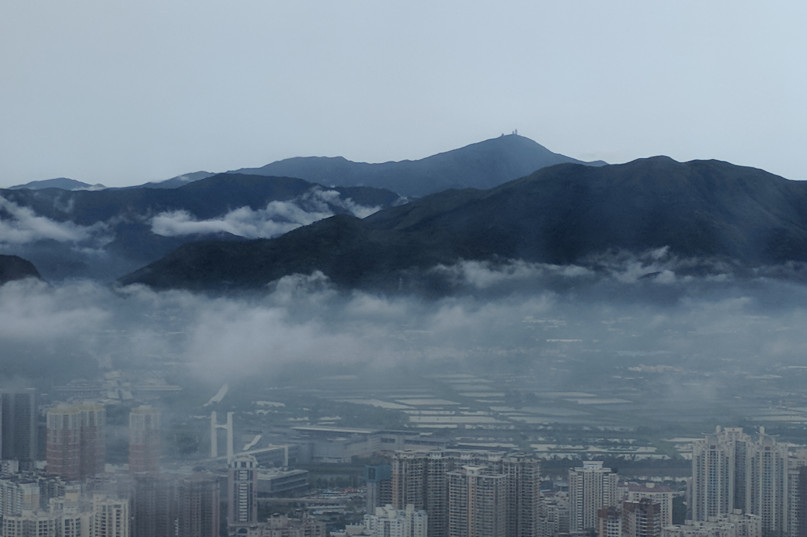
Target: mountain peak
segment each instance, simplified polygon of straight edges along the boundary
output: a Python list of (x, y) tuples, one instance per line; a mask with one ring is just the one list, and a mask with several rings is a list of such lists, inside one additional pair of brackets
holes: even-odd
[(351, 161), (341, 157), (297, 157), (271, 163), (259, 168), (240, 169), (235, 172), (245, 174), (296, 177), (327, 185), (350, 186), (370, 186), (388, 189), (405, 196), (420, 197), (447, 189), (460, 188), (488, 189), (529, 174), (542, 168), (562, 163), (573, 163), (599, 165), (603, 163), (586, 163), (570, 157), (556, 153), (528, 138), (510, 133), (417, 160), (394, 161), (375, 164)]
[(40, 190), (50, 188), (54, 188), (71, 191), (80, 190), (97, 190), (107, 188), (101, 184), (93, 185), (70, 178), (61, 177), (43, 180), (32, 181), (25, 184), (9, 187), (9, 189), (18, 189)]

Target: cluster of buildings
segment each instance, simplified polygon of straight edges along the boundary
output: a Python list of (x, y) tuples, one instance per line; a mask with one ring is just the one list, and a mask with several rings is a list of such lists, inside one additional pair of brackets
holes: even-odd
[[(29, 390), (0, 392), (0, 537), (217, 537), (224, 535), (255, 537), (323, 537), (327, 535), (325, 524), (311, 518), (297, 519), (277, 515), (261, 523), (258, 519), (258, 496), (260, 488), (285, 491), (307, 487), (306, 471), (280, 470), (260, 473), (258, 460), (252, 455), (233, 455), (231, 416), (228, 422), (227, 456), (220, 460), (199, 461), (195, 466), (165, 468), (161, 466), (161, 417), (158, 409), (148, 406), (133, 407), (128, 414), (128, 465), (114, 466), (106, 465), (106, 412), (103, 404), (86, 402), (56, 404), (44, 412), (44, 427), (40, 426), (37, 392)], [(284, 450), (266, 449), (256, 451), (263, 459), (288, 461), (288, 448)]]
[[(232, 414), (222, 426), (213, 414), (210, 421), (211, 457), (187, 467), (161, 465), (163, 427), (159, 410), (149, 406), (132, 407), (128, 416), (128, 465), (106, 465), (106, 409), (99, 403), (61, 403), (46, 409), (41, 424), (36, 390), (0, 391), (0, 537), (327, 537), (585, 537), (802, 537), (807, 535), (807, 450), (795, 450), (764, 433), (752, 436), (737, 428), (720, 428), (692, 444), (692, 474), (678, 516), (674, 516), (674, 498), (685, 494), (660, 485), (626, 483), (600, 461), (587, 461), (569, 470), (566, 483), (542, 491), (541, 461), (531, 453), (451, 449), (416, 443), (407, 436), (353, 431), (354, 443), (333, 444), (317, 440), (329, 431), (313, 428), (300, 431), (311, 437), (308, 447), (260, 446), (257, 439), (239, 452), (233, 448)], [(307, 471), (289, 469), (290, 461), (305, 451), (321, 455), (320, 464), (347, 457), (346, 447), (365, 450), (372, 439), (373, 452), (387, 458), (387, 463), (366, 466), (366, 514), (360, 524), (347, 524), (343, 530), (329, 532), (325, 523), (313, 516), (260, 515), (261, 500), (274, 493), (291, 495), (307, 488)], [(225, 454), (219, 455), (218, 432), (226, 431)]]
[(791, 449), (765, 433), (763, 427), (754, 438), (739, 428), (717, 428), (715, 432), (695, 441), (692, 447), (692, 476), (687, 482), (685, 502), (680, 505), (679, 524), (673, 524), (674, 497), (684, 495), (664, 486), (622, 482), (617, 474), (601, 462), (589, 461), (569, 470), (566, 488), (541, 492), (539, 461), (526, 455), (506, 455), (445, 450), (395, 452), (389, 466), (367, 467), (368, 509), (389, 502), (388, 510), (422, 509), (428, 520), (426, 535), (454, 537), (590, 536), (607, 537), (802, 537), (807, 534), (807, 451)]

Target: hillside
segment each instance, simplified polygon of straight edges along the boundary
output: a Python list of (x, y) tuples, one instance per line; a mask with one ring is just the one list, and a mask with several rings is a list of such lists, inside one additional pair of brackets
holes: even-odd
[(365, 214), (399, 202), (399, 196), (389, 191), (365, 187), (347, 187), (327, 188), (301, 179), (227, 174), (220, 174), (175, 188), (163, 189), (143, 187), (138, 188), (70, 191), (52, 188), (41, 190), (0, 190), (0, 231), (0, 246), (5, 252), (31, 259), (49, 281), (75, 276), (111, 280), (159, 258), (185, 243), (207, 239), (239, 240), (249, 238), (277, 236), (289, 230), (335, 214)]
[(496, 260), (509, 259), (558, 264), (595, 264), (597, 255), (617, 249), (637, 253), (666, 246), (675, 255), (696, 258), (721, 259), (747, 267), (807, 260), (807, 183), (789, 181), (760, 170), (714, 161), (677, 162), (666, 157), (654, 157), (620, 165), (597, 167), (570, 164), (554, 166), (489, 190), (450, 190), (382, 211), (363, 219), (339, 215), (299, 229), (273, 240), (249, 241), (236, 244), (213, 242), (186, 245), (161, 260), (122, 279), (122, 283), (143, 283), (157, 287), (175, 287), (201, 289), (255, 288), (286, 275), (320, 270), (341, 286), (389, 288), (438, 264), (448, 264), (462, 260)]

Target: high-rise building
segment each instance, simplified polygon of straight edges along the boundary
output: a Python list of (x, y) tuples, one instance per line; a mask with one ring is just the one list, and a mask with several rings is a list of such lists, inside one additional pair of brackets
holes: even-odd
[(129, 469), (132, 474), (145, 473), (157, 473), (159, 469), (160, 447), (160, 411), (150, 406), (140, 406), (131, 411), (129, 417)]
[(95, 537), (129, 537), (130, 531), (129, 500), (104, 495), (96, 495), (93, 497), (94, 531)]
[(105, 408), (99, 404), (86, 403), (73, 405), (63, 404), (47, 410), (47, 433), (46, 446), (47, 472), (68, 479), (83, 479), (103, 472), (105, 463)]
[(627, 487), (626, 501), (637, 502), (645, 498), (649, 498), (654, 502), (660, 505), (661, 526), (665, 527), (673, 524), (672, 512), (673, 510), (673, 500), (675, 493), (671, 488), (650, 483), (643, 485), (633, 483), (629, 483)]
[(533, 537), (539, 534), (541, 507), (541, 501), (540, 486), (541, 482), (539, 462), (533, 458), (521, 455), (504, 456), (498, 464), (492, 466), (507, 475), (508, 490), (507, 513), (507, 537)]
[(791, 459), (788, 479), (789, 495), (789, 502), (788, 515), (790, 519), (789, 528), (789, 537), (807, 537), (807, 450), (802, 450), (794, 454)]
[(448, 537), (507, 537), (507, 475), (496, 472), (485, 466), (465, 466), (448, 473), (449, 489), (449, 532)]
[(715, 433), (707, 436), (693, 445), (692, 474), (689, 502), (692, 520), (701, 521), (732, 513), (736, 510), (749, 514), (759, 515), (764, 533), (773, 535), (788, 534), (790, 525), (788, 491), (788, 452), (786, 446), (780, 445), (761, 428), (758, 439), (754, 441), (739, 428), (718, 428)]
[(602, 461), (585, 461), (583, 467), (569, 469), (569, 533), (589, 532), (598, 528), (598, 510), (617, 505), (617, 486), (618, 476), (608, 468), (604, 468)]
[(41, 501), (40, 484), (34, 479), (0, 479), (0, 516), (18, 515), (27, 510), (35, 510), (39, 509)]
[(81, 413), (76, 406), (61, 405), (54, 408), (49, 409), (47, 413), (47, 425), (46, 450), (47, 470), (49, 474), (57, 475), (69, 480), (75, 480), (81, 478)]
[(540, 504), (540, 467), (538, 461), (520, 454), (503, 456), (499, 454), (445, 450), (424, 452), (395, 452), (392, 462), (392, 506), (397, 509), (403, 509), (411, 503), (415, 510), (425, 510), (428, 515), (429, 535), (440, 536), (448, 535), (450, 510), (448, 473), (467, 466), (483, 467), (492, 472), (506, 475), (506, 491), (507, 498), (505, 520), (507, 537), (530, 537), (537, 535), (541, 517)]
[(220, 502), (219, 485), (215, 476), (206, 473), (196, 472), (190, 476), (180, 479), (177, 488), (178, 515), (177, 520), (177, 537), (218, 537), (220, 530)]
[(539, 522), (539, 530), (537, 535), (541, 537), (555, 537), (561, 534), (567, 534), (569, 525), (568, 506), (568, 494), (565, 492), (559, 492), (553, 493), (551, 492), (545, 495), (542, 495)]
[(404, 509), (411, 504), (415, 510), (425, 510), (428, 514), (428, 535), (448, 535), (448, 489), (447, 472), (453, 469), (454, 459), (450, 454), (438, 451), (432, 452), (395, 452), (392, 462), (392, 506), (397, 509)]
[(137, 474), (133, 479), (131, 497), (132, 525), (131, 532), (133, 537), (175, 537), (178, 506), (177, 495), (177, 480), (173, 475), (161, 476), (150, 474)]
[(37, 459), (38, 445), (38, 402), (37, 393), (34, 387), (22, 390), (3, 390), (0, 394), (0, 458), (7, 460), (17, 460), (21, 462), (30, 462)]
[(691, 494), (689, 499), (690, 519), (701, 522), (710, 518), (732, 513), (735, 508), (741, 509), (745, 507), (746, 487), (745, 477), (750, 437), (742, 432), (742, 428), (725, 428), (717, 427), (715, 433), (695, 442), (693, 446)]
[(254, 456), (242, 454), (234, 458), (229, 467), (228, 492), (228, 524), (232, 526), (247, 525), (257, 522), (258, 471), (258, 465)]
[(104, 472), (106, 459), (106, 446), (105, 429), (106, 413), (103, 404), (85, 403), (80, 405), (81, 417), (81, 471), (82, 477), (100, 474)]
[(745, 512), (760, 516), (763, 533), (770, 535), (787, 535), (789, 523), (788, 512), (788, 452), (786, 446), (779, 444), (761, 428), (759, 438), (748, 455)]
[(392, 487), (391, 466), (387, 464), (381, 465), (365, 465), (365, 479), (367, 488), (366, 509), (366, 513), (374, 513), (376, 508), (385, 506), (392, 503)]
[(597, 537), (623, 537), (622, 514), (618, 507), (612, 506), (599, 509), (597, 513)]
[(636, 502), (628, 501), (622, 503), (622, 537), (661, 537), (662, 525), (661, 508), (661, 504), (649, 498), (644, 498)]
[(27, 511), (17, 515), (5, 516), (2, 520), (2, 535), (5, 537), (62, 537), (58, 532), (61, 515), (44, 511)]

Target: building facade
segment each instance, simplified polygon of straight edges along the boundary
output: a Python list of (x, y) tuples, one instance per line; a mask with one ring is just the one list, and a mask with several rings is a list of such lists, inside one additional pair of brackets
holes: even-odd
[(508, 483), (506, 474), (500, 473), (485, 466), (466, 466), (447, 473), (449, 484), (448, 537), (507, 537)]
[(70, 480), (83, 479), (103, 472), (105, 464), (105, 410), (102, 404), (85, 403), (81, 404), (62, 404), (48, 410), (46, 430), (46, 456), (48, 473)]
[(615, 506), (618, 501), (617, 488), (618, 476), (608, 468), (604, 468), (601, 461), (585, 461), (583, 467), (569, 469), (569, 533), (576, 533), (587, 532), (598, 529), (598, 511), (603, 508)]
[(160, 448), (160, 414), (158, 410), (149, 406), (140, 406), (131, 411), (129, 417), (129, 469), (132, 474), (145, 473), (156, 474), (159, 470)]
[(22, 390), (3, 390), (0, 394), (0, 458), (7, 460), (16, 460), (22, 462), (31, 462), (37, 460), (38, 446), (38, 402), (37, 393), (34, 387)]
[(253, 524), (257, 522), (258, 473), (258, 466), (255, 458), (248, 455), (238, 455), (230, 462), (228, 485), (228, 525), (235, 526)]

